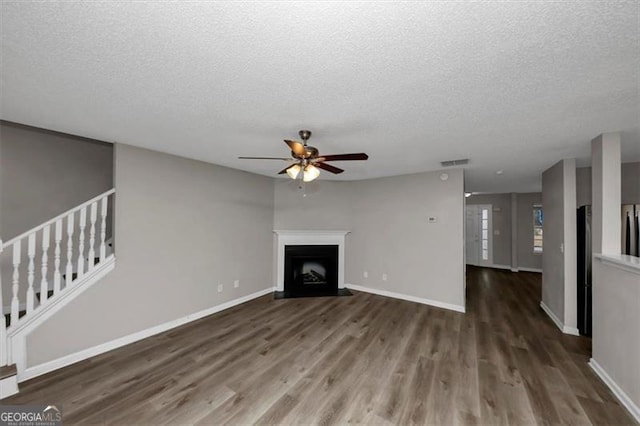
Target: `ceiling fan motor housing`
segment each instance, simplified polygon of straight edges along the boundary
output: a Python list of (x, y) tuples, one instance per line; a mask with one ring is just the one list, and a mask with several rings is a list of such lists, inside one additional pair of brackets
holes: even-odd
[(319, 153), (318, 149), (312, 146), (309, 146), (305, 145), (304, 147), (305, 151), (304, 155), (299, 155), (297, 154), (293, 151), (291, 151), (291, 154), (294, 158), (299, 159), (313, 159), (318, 157)]

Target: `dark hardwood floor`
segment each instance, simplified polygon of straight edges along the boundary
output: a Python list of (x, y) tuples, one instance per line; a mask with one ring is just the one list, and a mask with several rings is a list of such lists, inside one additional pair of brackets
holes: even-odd
[(19, 395), (3, 400), (3, 404), (62, 403), (65, 424), (338, 424), (351, 423), (380, 424), (578, 424), (635, 424), (631, 417), (589, 368), (590, 339), (563, 335), (540, 309), (540, 275), (469, 267), (466, 314), (358, 292), (352, 297), (286, 299), (276, 300), (266, 296), (187, 325), (21, 384)]

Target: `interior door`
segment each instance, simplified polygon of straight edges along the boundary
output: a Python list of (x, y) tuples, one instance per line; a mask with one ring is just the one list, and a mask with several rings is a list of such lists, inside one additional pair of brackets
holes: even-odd
[(491, 266), (493, 263), (493, 245), (492, 238), (493, 234), (492, 225), (492, 205), (467, 205), (465, 211), (465, 228), (466, 236), (465, 245), (466, 263), (471, 265), (482, 266)]

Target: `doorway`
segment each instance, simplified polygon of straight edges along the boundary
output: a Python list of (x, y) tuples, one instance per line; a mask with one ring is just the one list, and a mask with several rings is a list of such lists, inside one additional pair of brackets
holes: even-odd
[(492, 205), (467, 205), (465, 208), (465, 248), (466, 264), (477, 266), (492, 266), (493, 262), (493, 243), (492, 238), (493, 234), (492, 225)]

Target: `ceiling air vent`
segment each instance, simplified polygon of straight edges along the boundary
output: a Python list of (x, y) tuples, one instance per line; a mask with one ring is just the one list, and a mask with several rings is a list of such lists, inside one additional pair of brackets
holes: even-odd
[(445, 161), (441, 162), (441, 166), (444, 167), (458, 166), (465, 165), (469, 163), (469, 159), (456, 159), (458, 160), (453, 160)]

